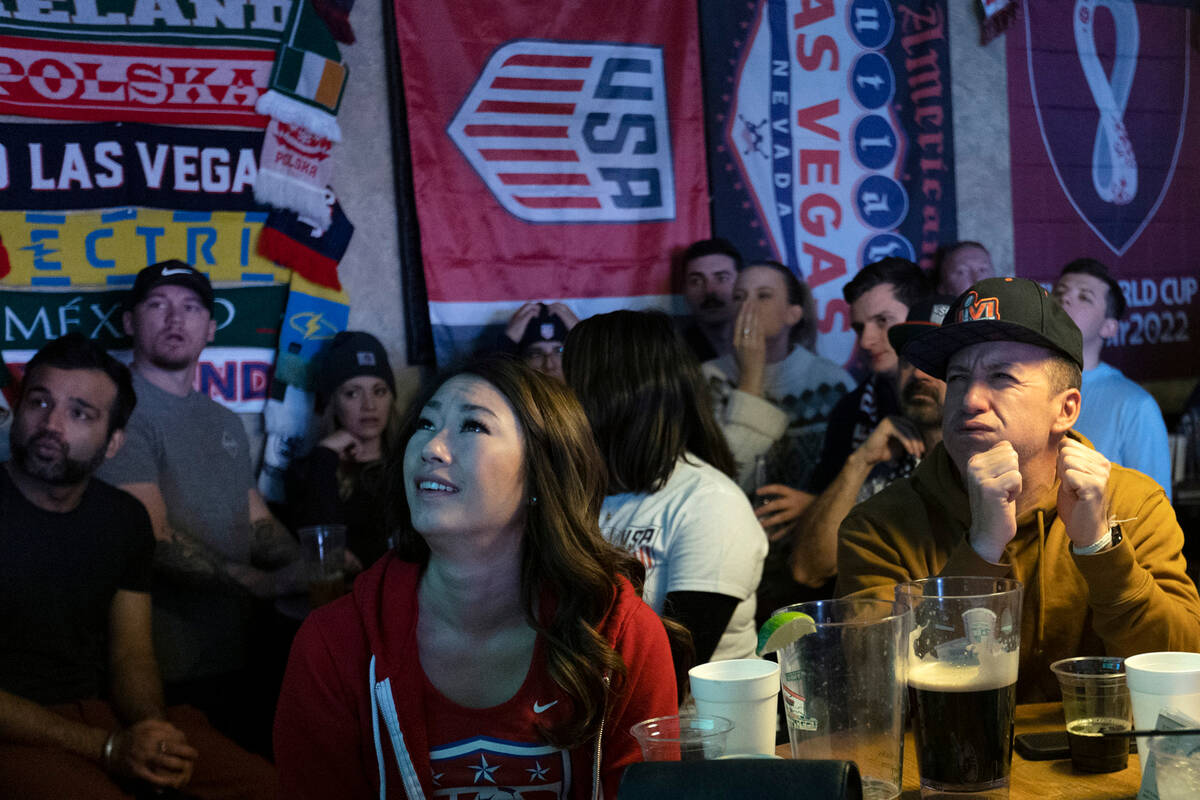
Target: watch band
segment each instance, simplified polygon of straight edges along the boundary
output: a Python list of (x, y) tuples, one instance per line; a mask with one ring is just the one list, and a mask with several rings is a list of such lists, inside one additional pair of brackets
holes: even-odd
[(1077, 555), (1090, 555), (1098, 553), (1118, 544), (1122, 541), (1123, 537), (1119, 524), (1111, 526), (1107, 533), (1091, 545), (1084, 547), (1079, 547), (1072, 544), (1072, 552)]

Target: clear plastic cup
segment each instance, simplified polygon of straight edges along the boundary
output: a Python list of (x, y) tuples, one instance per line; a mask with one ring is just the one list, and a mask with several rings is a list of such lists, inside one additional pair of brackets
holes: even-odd
[(339, 524), (327, 524), (299, 528), (298, 534), (309, 584), (310, 606), (316, 608), (345, 594), (345, 572), (346, 526)]
[(720, 758), (725, 754), (728, 734), (733, 728), (733, 723), (725, 718), (714, 716), (675, 715), (649, 719), (632, 726), (630, 731), (640, 745), (644, 761), (675, 761), (708, 760)]
[(1120, 771), (1127, 767), (1130, 741), (1125, 737), (1103, 735), (1131, 730), (1130, 700), (1123, 667), (1123, 659), (1119, 657), (1092, 656), (1063, 659), (1050, 665), (1060, 685), (1072, 765), (1080, 772), (1101, 773)]
[[(1200, 737), (1155, 737), (1150, 747), (1153, 755), (1156, 786), (1159, 800), (1196, 800), (1200, 795)], [(1184, 739), (1191, 740), (1185, 744)]]
[(805, 613), (813, 619), (817, 629), (779, 650), (785, 709), (792, 755), (796, 759), (834, 759), (855, 761), (861, 773), (865, 800), (890, 800), (899, 796), (902, 782), (906, 679), (906, 648), (911, 619), (910, 611), (889, 600), (860, 596), (797, 604), (779, 610)]

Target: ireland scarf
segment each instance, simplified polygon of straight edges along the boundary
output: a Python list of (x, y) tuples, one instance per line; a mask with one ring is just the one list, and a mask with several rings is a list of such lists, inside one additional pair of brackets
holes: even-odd
[(317, 221), (323, 230), (330, 225), (331, 213), (325, 197), (325, 187), (330, 183), (333, 147), (341, 138), (336, 116), (342, 97), (347, 71), (341, 60), (340, 52), (327, 27), (307, 1), (296, 4), (289, 20), (288, 34), (281, 46), (270, 77), (270, 89), (257, 100), (256, 111), (271, 118), (266, 134), (255, 189), (255, 197), (258, 202), (293, 211)]

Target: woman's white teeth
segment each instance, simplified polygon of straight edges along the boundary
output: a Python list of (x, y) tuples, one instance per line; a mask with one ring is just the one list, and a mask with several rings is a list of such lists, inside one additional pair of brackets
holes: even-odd
[(454, 491), (453, 487), (434, 481), (420, 481), (418, 485), (421, 490), (441, 491), (448, 492)]

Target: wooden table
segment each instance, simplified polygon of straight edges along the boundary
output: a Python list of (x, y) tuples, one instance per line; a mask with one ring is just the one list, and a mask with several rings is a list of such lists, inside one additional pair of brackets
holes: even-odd
[[(1127, 768), (1121, 772), (1102, 774), (1075, 773), (1069, 759), (1054, 761), (1028, 761), (1014, 751), (1011, 774), (1011, 800), (1134, 800), (1142, 781), (1138, 755), (1131, 754)], [(1061, 703), (1045, 703), (1018, 706), (1015, 721), (1016, 734), (1060, 729), (1064, 726)], [(919, 800), (920, 796), (915, 747), (912, 732), (905, 735), (902, 800)], [(777, 754), (786, 758), (791, 758), (790, 745), (784, 744), (777, 748)]]

